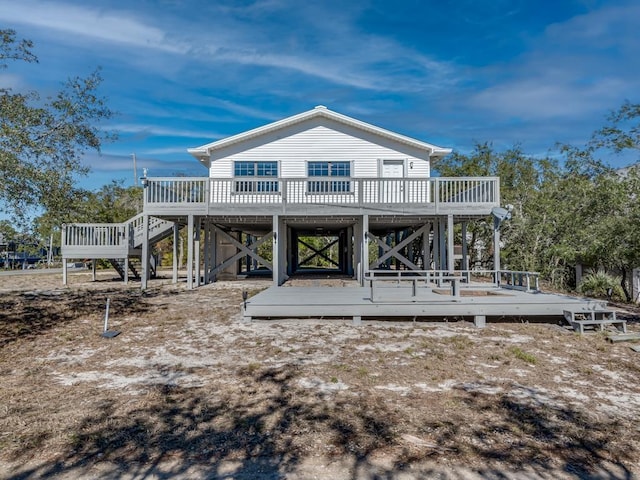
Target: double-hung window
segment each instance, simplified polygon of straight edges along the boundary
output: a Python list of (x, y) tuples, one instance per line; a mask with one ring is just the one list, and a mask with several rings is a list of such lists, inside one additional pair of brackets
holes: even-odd
[(347, 193), (351, 192), (351, 163), (347, 161), (325, 162), (327, 161), (312, 161), (308, 163), (308, 193)]
[(278, 171), (278, 161), (234, 161), (234, 175), (235, 181), (234, 189), (236, 193), (275, 192), (279, 192)]

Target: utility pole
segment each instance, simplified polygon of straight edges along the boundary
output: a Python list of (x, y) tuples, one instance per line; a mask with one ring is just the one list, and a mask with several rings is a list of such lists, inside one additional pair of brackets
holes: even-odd
[(134, 185), (137, 186), (138, 186), (137, 166), (136, 163), (136, 154), (134, 153), (131, 154), (133, 161), (133, 165), (134, 181)]

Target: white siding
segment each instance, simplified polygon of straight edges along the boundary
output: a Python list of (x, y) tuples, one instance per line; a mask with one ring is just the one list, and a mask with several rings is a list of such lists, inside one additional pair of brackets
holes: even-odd
[[(381, 138), (379, 144), (322, 126), (312, 128), (218, 159), (212, 159), (210, 176), (214, 178), (229, 178), (233, 176), (233, 161), (279, 161), (279, 176), (285, 178), (307, 177), (307, 161), (352, 161), (352, 177), (378, 178), (380, 159), (400, 159), (406, 161), (406, 175), (412, 177), (428, 177), (430, 170), (428, 161), (394, 150), (386, 139)], [(408, 167), (413, 161), (413, 168)]]

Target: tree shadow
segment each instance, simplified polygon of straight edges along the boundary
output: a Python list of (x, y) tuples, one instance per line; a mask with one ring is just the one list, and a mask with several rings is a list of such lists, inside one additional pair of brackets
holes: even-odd
[[(399, 434), (404, 413), (391, 406), (389, 399), (369, 391), (359, 395), (328, 395), (302, 388), (299, 368), (293, 364), (277, 368), (239, 369), (235, 389), (212, 391), (202, 388), (187, 389), (165, 385), (153, 388), (128, 409), (112, 400), (103, 401), (94, 412), (66, 433), (71, 440), (67, 451), (51, 462), (15, 473), (8, 479), (42, 478), (59, 475), (83, 476), (90, 472), (93, 478), (112, 478), (125, 475), (135, 478), (170, 478), (178, 475), (195, 476), (209, 478), (260, 479), (278, 479), (294, 473), (306, 459), (320, 453), (329, 458), (348, 459), (345, 474), (351, 478), (394, 479), (425, 461), (461, 462), (471, 458), (484, 467), (473, 470), (484, 478), (512, 478), (502, 472), (525, 469), (540, 473), (540, 478), (552, 478), (549, 472), (561, 470), (577, 478), (596, 478), (631, 479), (632, 475), (625, 465), (638, 455), (634, 448), (620, 449), (624, 425), (614, 422), (600, 422), (572, 407), (554, 406), (536, 400), (537, 392), (520, 391), (521, 395), (492, 395), (465, 388), (456, 392), (461, 411), (439, 421), (427, 421), (420, 425), (420, 432), (434, 443), (426, 449), (406, 449)], [(433, 467), (411, 470), (412, 478), (464, 478)], [(390, 454), (392, 462), (382, 466), (375, 460), (378, 453)], [(468, 410), (468, 406), (478, 413), (473, 419), (463, 417)], [(15, 460), (24, 459), (30, 451), (16, 452)], [(98, 473), (90, 469), (97, 464), (101, 467)]]
[[(628, 467), (638, 455), (637, 449), (628, 442), (634, 437), (629, 428), (620, 421), (599, 420), (584, 409), (571, 406), (533, 388), (514, 385), (509, 393), (496, 394), (479, 392), (476, 385), (463, 386), (458, 391), (460, 402), (477, 413), (472, 421), (454, 413), (448, 419), (424, 424), (421, 429), (434, 439), (438, 449), (456, 457), (474, 457), (487, 467), (475, 471), (484, 478), (512, 478), (501, 471), (501, 466), (517, 471), (525, 469), (535, 472), (541, 478), (549, 478), (549, 472), (560, 471), (580, 479), (631, 479), (635, 477)], [(416, 459), (408, 458), (404, 462), (410, 462)], [(489, 388), (496, 386), (487, 384)]]
[(11, 292), (3, 295), (0, 299), (0, 348), (16, 341), (33, 339), (47, 332), (92, 315), (104, 316), (106, 299), (110, 298), (110, 308), (112, 312), (125, 312), (133, 314), (139, 314), (147, 311), (153, 306), (147, 301), (150, 297), (168, 294), (159, 290), (144, 292), (137, 290), (114, 287), (105, 289), (85, 290), (55, 290), (48, 292)]
[[(206, 478), (262, 479), (279, 478), (294, 470), (311, 451), (308, 443), (308, 434), (315, 431), (328, 435), (332, 455), (352, 454), (359, 462), (366, 462), (371, 453), (393, 442), (393, 416), (390, 411), (370, 410), (362, 406), (350, 410), (346, 401), (330, 402), (320, 393), (311, 394), (299, 386), (298, 367), (290, 366), (268, 369), (257, 372), (241, 371), (242, 387), (233, 394), (210, 392), (204, 389), (184, 389), (179, 387), (163, 386), (151, 389), (135, 410), (124, 412), (112, 401), (104, 401), (95, 414), (86, 418), (69, 433), (72, 442), (67, 453), (51, 463), (17, 473), (9, 478), (14, 479), (39, 478), (72, 473), (79, 475), (96, 462), (109, 465), (101, 474), (106, 478), (126, 474), (135, 478), (169, 478), (176, 475), (186, 475), (195, 464), (206, 473)], [(28, 450), (15, 453), (16, 460), (28, 455)]]

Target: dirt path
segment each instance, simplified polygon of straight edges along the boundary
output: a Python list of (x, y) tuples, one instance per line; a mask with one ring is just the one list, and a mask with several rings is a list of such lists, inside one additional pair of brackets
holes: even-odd
[[(144, 295), (135, 283), (126, 287), (102, 273), (98, 282), (90, 282), (90, 274), (73, 274), (70, 287), (62, 288), (59, 275), (0, 277), (0, 478), (290, 478), (372, 479), (435, 478), (633, 478), (640, 473), (640, 356), (624, 344), (609, 344), (601, 333), (579, 336), (555, 324), (489, 324), (484, 330), (467, 323), (364, 322), (359, 328), (346, 321), (295, 319), (239, 323), (242, 289), (255, 293), (271, 284), (267, 281), (221, 282), (192, 291), (164, 280), (153, 281)], [(111, 327), (122, 332), (113, 340), (100, 337), (106, 299), (110, 299)], [(630, 321), (630, 331), (640, 331), (637, 321)]]

